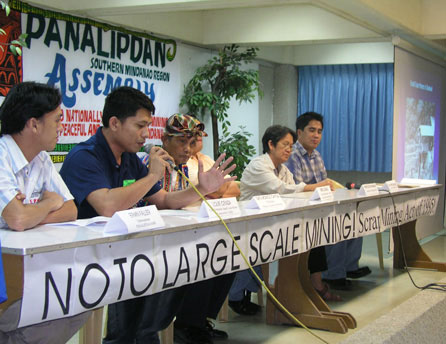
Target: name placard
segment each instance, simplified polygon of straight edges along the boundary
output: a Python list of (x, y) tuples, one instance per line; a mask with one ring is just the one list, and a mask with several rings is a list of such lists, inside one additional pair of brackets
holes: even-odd
[(314, 191), (310, 199), (311, 201), (315, 201), (319, 200), (323, 202), (333, 201), (334, 197), (333, 198), (333, 194), (330, 188), (330, 186), (324, 186), (320, 187), (317, 187)]
[(363, 184), (360, 188), (357, 195), (360, 196), (372, 196), (379, 195), (379, 191), (377, 186), (376, 183), (371, 183), (367, 184)]
[(281, 210), (285, 209), (285, 204), (283, 200), (279, 194), (269, 194), (267, 195), (259, 195), (252, 197), (252, 198), (245, 207), (247, 209), (258, 209), (262, 211), (262, 212), (271, 211)]
[(398, 190), (398, 186), (395, 180), (390, 180), (392, 181), (387, 181), (378, 189), (383, 191), (387, 191), (390, 193), (397, 192)]
[[(225, 198), (218, 199), (208, 200), (208, 202), (222, 218), (230, 218), (240, 216), (241, 212), (237, 201), (235, 197)], [(201, 217), (207, 217), (211, 220), (218, 219), (217, 215), (213, 212), (211, 208), (204, 202), (202, 202), (198, 216)]]
[(111, 234), (123, 234), (148, 230), (164, 227), (165, 225), (164, 221), (160, 215), (155, 205), (148, 206), (121, 211), (116, 212), (105, 226), (104, 233)]

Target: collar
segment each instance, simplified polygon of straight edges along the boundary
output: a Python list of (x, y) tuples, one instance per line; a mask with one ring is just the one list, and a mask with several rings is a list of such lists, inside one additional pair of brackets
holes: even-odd
[(281, 164), (276, 168), (269, 154), (267, 153), (263, 154), (267, 157), (268, 164), (270, 165), (270, 169), (271, 168), (275, 171), (277, 171), (277, 173), (281, 173), (280, 172), (282, 168), (282, 164)]
[(198, 153), (197, 151), (196, 156), (193, 156), (191, 155), (190, 159), (195, 160), (195, 161), (202, 160), (202, 158), (204, 155), (203, 153), (199, 152)]
[[(14, 174), (16, 174), (25, 167), (30, 164), (25, 157), (22, 151), (13, 138), (9, 135), (4, 135), (3, 137), (7, 148), (10, 155), (14, 158), (14, 162), (12, 166), (12, 167)], [(34, 160), (37, 158), (41, 160), (43, 160), (43, 159), (40, 153), (32, 160)]]
[[(107, 159), (113, 166), (118, 167), (120, 167), (119, 166), (113, 153), (102, 131), (103, 127), (102, 126), (97, 129), (97, 130), (95, 135), (97, 140), (97, 144), (103, 149), (108, 158)], [(123, 165), (127, 162), (128, 154), (124, 154), (127, 152), (123, 152), (121, 156), (121, 165)]]
[(297, 149), (301, 156), (305, 156), (306, 155), (310, 158), (316, 157), (315, 156), (316, 149), (310, 155), (308, 152), (302, 145), (299, 141), (296, 141), (296, 143), (294, 145), (296, 149)]

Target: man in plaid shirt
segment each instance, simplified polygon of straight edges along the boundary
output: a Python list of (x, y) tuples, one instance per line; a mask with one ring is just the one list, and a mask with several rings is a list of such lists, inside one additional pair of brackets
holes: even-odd
[[(327, 179), (327, 174), (323, 160), (320, 154), (316, 149), (321, 141), (323, 128), (323, 116), (314, 112), (307, 112), (298, 117), (296, 121), (296, 128), (298, 140), (293, 147), (293, 151), (289, 159), (285, 164), (294, 176), (295, 183), (303, 182), (307, 184), (311, 184), (320, 183), (332, 186), (331, 181)], [(347, 241), (343, 241), (333, 245), (325, 245), (326, 261), (327, 270), (324, 271), (322, 261), (322, 253), (317, 253), (319, 264), (312, 269), (312, 264), (315, 260), (310, 252), (309, 265), (314, 287), (319, 291), (319, 277), (320, 271), (323, 271), (322, 275), (324, 279), (333, 289), (351, 289), (351, 281), (346, 277), (353, 278), (359, 278), (365, 276), (371, 272), (368, 267), (359, 268), (358, 265), (362, 250), (362, 238), (357, 238)]]

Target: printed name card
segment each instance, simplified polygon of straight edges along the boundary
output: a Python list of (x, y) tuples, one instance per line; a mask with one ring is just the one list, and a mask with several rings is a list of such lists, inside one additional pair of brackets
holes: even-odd
[[(222, 218), (230, 218), (240, 216), (241, 212), (237, 201), (235, 197), (225, 198), (209, 200), (207, 201), (215, 210)], [(204, 202), (202, 202), (198, 216), (201, 217), (207, 217), (211, 220), (218, 219), (217, 215), (213, 212), (211, 208)]]
[(387, 191), (390, 193), (392, 193), (398, 191), (398, 186), (395, 180), (390, 180), (392, 181), (387, 181), (378, 189), (380, 190)]
[(369, 184), (363, 184), (357, 194), (359, 196), (372, 196), (379, 195), (379, 191), (377, 186), (375, 183), (371, 183)]
[(333, 194), (330, 188), (330, 186), (324, 186), (320, 187), (317, 187), (314, 191), (311, 197), (310, 196), (310, 201), (314, 201), (319, 200), (323, 202), (333, 201), (334, 199)]
[(160, 215), (155, 205), (153, 205), (116, 212), (104, 228), (104, 233), (111, 234), (123, 234), (155, 229), (163, 227), (165, 226), (164, 221)]
[(279, 194), (270, 194), (266, 195), (262, 195), (254, 196), (248, 203), (245, 207), (247, 209), (258, 209), (262, 211), (272, 211), (281, 210), (285, 209), (285, 204), (283, 200)]

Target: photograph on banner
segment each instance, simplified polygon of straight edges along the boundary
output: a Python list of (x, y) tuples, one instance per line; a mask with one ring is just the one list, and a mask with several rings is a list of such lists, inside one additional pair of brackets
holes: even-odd
[[(15, 26), (7, 31), (9, 36), (24, 33), (28, 34), (27, 43), (29, 48), (23, 48), (22, 57), (15, 57), (5, 50), (2, 57), (0, 68), (5, 79), (15, 83), (22, 81), (35, 81), (56, 86), (62, 93), (63, 130), (54, 151), (50, 153), (53, 161), (59, 167), (72, 147), (94, 135), (102, 120), (102, 111), (105, 98), (114, 87), (129, 86), (138, 89), (147, 95), (154, 103), (156, 110), (149, 132), (149, 141), (155, 144), (161, 144), (161, 136), (168, 117), (177, 111), (181, 92), (178, 59), (176, 59), (177, 45), (175, 41), (156, 37), (143, 33), (133, 32), (83, 18), (70, 16), (60, 13), (39, 9), (39, 13), (22, 13), (12, 10), (10, 15)], [(0, 92), (4, 96), (10, 89), (4, 86)], [(3, 29), (8, 28), (10, 24), (3, 24)]]

